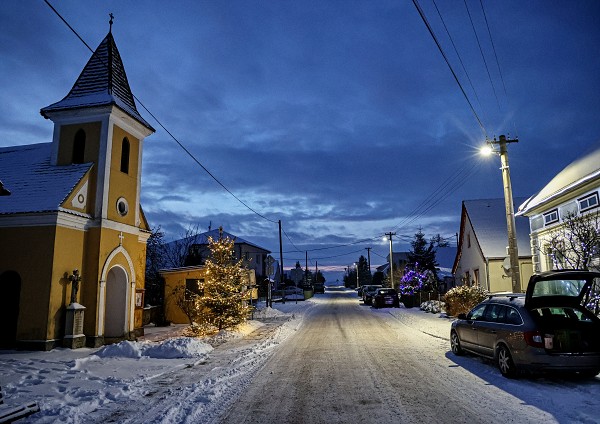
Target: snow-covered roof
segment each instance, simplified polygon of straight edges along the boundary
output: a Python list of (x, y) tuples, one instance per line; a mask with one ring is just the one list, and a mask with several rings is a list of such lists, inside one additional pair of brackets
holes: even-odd
[[(499, 258), (507, 256), (508, 237), (507, 232), (505, 205), (505, 201), (503, 198), (493, 199), (465, 200), (463, 203), (484, 257), (491, 258)], [(530, 255), (529, 219), (524, 217), (515, 217), (516, 233), (519, 256), (526, 256)], [(514, 204), (518, 204), (524, 200), (524, 198), (514, 198)]]
[(542, 190), (522, 203), (519, 207), (518, 215), (523, 215), (538, 207), (551, 201), (556, 198), (566, 194), (589, 181), (600, 177), (600, 145), (590, 153), (574, 161), (557, 174)]
[(141, 116), (138, 111), (127, 78), (123, 64), (112, 34), (110, 31), (94, 52), (67, 96), (60, 101), (41, 109), (41, 114), (47, 119), (49, 112), (110, 105), (115, 105), (149, 129), (155, 131)]
[(10, 191), (10, 195), (0, 196), (0, 214), (28, 213), (57, 211), (62, 203), (93, 164), (92, 163), (61, 166), (50, 165), (51, 143), (29, 145), (5, 147), (0, 148), (0, 179), (3, 183), (4, 187)]
[[(208, 240), (210, 236), (214, 240), (219, 240), (219, 229), (215, 229), (210, 231), (196, 235), (195, 237), (194, 244), (203, 245), (208, 245)], [(223, 230), (222, 234), (224, 238), (228, 238), (233, 239), (235, 244), (246, 244), (255, 248), (263, 250), (269, 253), (271, 252), (269, 250), (257, 245), (242, 238), (234, 235)]]

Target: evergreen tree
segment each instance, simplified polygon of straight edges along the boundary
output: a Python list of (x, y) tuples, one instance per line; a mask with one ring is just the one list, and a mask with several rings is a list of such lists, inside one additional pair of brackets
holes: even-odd
[(235, 327), (246, 320), (250, 307), (246, 303), (247, 294), (245, 290), (247, 282), (247, 271), (243, 266), (243, 260), (235, 261), (234, 252), (234, 240), (220, 235), (216, 241), (209, 237), (210, 258), (205, 261), (206, 273), (205, 279), (201, 288), (202, 294), (198, 300), (198, 307), (206, 311), (205, 321), (219, 330)]
[(423, 271), (428, 270), (432, 272), (437, 279), (437, 271), (438, 263), (436, 262), (435, 251), (435, 244), (434, 240), (428, 242), (425, 238), (425, 235), (420, 228), (419, 231), (415, 234), (414, 239), (411, 243), (411, 249), (408, 253), (408, 263), (413, 269)]
[(164, 251), (164, 235), (160, 226), (152, 229), (146, 245), (146, 258), (145, 281), (145, 303), (152, 305), (163, 305), (164, 301), (164, 279), (160, 276), (159, 271), (165, 265), (163, 257)]
[(359, 279), (360, 285), (364, 285), (371, 284), (372, 280), (372, 276), (370, 271), (369, 270), (368, 263), (367, 259), (363, 256), (361, 255), (358, 262), (358, 269)]

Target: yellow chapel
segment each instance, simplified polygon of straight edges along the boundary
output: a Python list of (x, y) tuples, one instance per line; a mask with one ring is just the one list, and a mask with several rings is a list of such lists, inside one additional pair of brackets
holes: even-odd
[[(155, 131), (139, 114), (111, 30), (92, 55), (70, 91), (62, 100), (41, 109), (41, 115), (54, 123), (52, 142), (0, 148), (0, 323), (0, 347), (48, 350), (58, 346), (79, 347), (83, 345), (94, 347), (143, 334), (142, 315), (146, 244), (151, 231), (140, 206), (141, 174), (143, 140)], [(68, 322), (69, 310), (77, 310), (76, 323)]]

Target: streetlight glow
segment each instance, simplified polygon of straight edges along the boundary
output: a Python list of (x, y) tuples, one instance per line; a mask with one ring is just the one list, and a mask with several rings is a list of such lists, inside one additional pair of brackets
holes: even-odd
[(493, 154), (494, 153), (494, 149), (489, 144), (485, 144), (487, 145), (481, 147), (480, 150), (480, 154), (484, 156), (489, 156)]

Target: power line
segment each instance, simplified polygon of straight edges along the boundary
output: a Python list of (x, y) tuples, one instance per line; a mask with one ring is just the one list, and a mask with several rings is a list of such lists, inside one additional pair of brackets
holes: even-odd
[(413, 3), (426, 26), (429, 32), (437, 46), (445, 61), (451, 72), (463, 95), (476, 119), (486, 138), (488, 138), (486, 130), (482, 122), (474, 108), (456, 74), (450, 63), (435, 34), (417, 0), (413, 0)]
[(466, 0), (464, 2), (474, 34), (485, 66), (490, 83), (492, 87), (493, 92), (496, 99), (499, 110), (501, 109), (500, 104), (491, 76), (487, 62), (485, 58), (481, 44), (475, 28), (471, 14), (469, 10), (468, 5)]
[(453, 39), (438, 7), (435, 1), (436, 0), (432, 0), (436, 10), (444, 27), (453, 47), (455, 52), (464, 71), (467, 79), (479, 104), (481, 108), (481, 103), (478, 96), (474, 86), (468, 72), (467, 71), (463, 61), (460, 55)]

